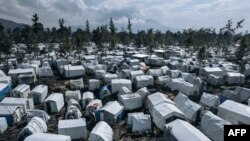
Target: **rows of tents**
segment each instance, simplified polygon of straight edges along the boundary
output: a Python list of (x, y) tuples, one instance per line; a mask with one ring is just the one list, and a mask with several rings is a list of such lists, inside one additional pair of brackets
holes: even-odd
[[(203, 66), (197, 61), (195, 53), (191, 54), (186, 54), (184, 50), (178, 47), (173, 46), (167, 50), (155, 50), (154, 54), (150, 56), (142, 49), (136, 49), (132, 47), (130, 51), (125, 54), (123, 46), (119, 51), (111, 51), (107, 56), (102, 56), (97, 53), (92, 53), (88, 54), (84, 52), (79, 53), (71, 52), (63, 56), (56, 53), (56, 45), (54, 51), (47, 54), (38, 56), (32, 55), (26, 55), (19, 63), (16, 58), (7, 59), (8, 72), (0, 71), (0, 133), (8, 132), (8, 127), (13, 127), (22, 120), (26, 120), (27, 124), (18, 135), (18, 139), (27, 141), (44, 140), (50, 141), (61, 140), (68, 141), (77, 139), (81, 139), (93, 141), (109, 141), (113, 140), (114, 134), (113, 127), (117, 125), (120, 121), (126, 120), (126, 126), (130, 128), (132, 134), (141, 135), (152, 133), (156, 129), (162, 138), (162, 140), (171, 141), (197, 140), (198, 141), (224, 141), (223, 137), (224, 125), (237, 124), (250, 124), (250, 102), (250, 90), (245, 86), (250, 68), (246, 64), (244, 73), (240, 73), (239, 65), (233, 64), (215, 55)], [(46, 84), (40, 84), (33, 86), (43, 77), (54, 79), (56, 75), (69, 82), (69, 88), (62, 92), (49, 91), (50, 85)], [(63, 111), (64, 116), (63, 119), (59, 119), (57, 125), (57, 134), (48, 132), (48, 125), (52, 116)], [(94, 127), (89, 131), (87, 127), (90, 122), (94, 123)], [(223, 90), (219, 92), (211, 91), (210, 88)], [(23, 45), (15, 45), (18, 51), (19, 46), (23, 47)], [(226, 85), (229, 89), (221, 89)], [(34, 108), (40, 105), (41, 109)], [(90, 52), (94, 48), (89, 48)]]

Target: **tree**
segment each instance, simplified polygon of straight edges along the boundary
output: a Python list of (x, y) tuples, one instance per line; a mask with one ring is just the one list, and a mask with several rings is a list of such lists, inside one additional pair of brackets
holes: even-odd
[(245, 55), (245, 53), (249, 51), (250, 47), (250, 34), (243, 36), (243, 38), (241, 40), (240, 45), (237, 49), (235, 53), (236, 58), (238, 61), (242, 61), (242, 59)]
[(2, 53), (8, 56), (10, 54), (11, 46), (12, 43), (11, 40), (5, 33), (4, 27), (0, 24), (0, 53)]
[(91, 39), (91, 34), (89, 25), (89, 21), (87, 19), (86, 21), (86, 26), (85, 30), (86, 34), (86, 39), (87, 43), (90, 43)]
[(128, 27), (127, 25), (128, 33), (128, 38), (130, 44), (131, 42), (133, 37), (132, 36), (132, 24), (130, 18), (128, 18)]
[(147, 32), (147, 44), (149, 48), (150, 57), (151, 59), (151, 56), (156, 46), (155, 38), (154, 35), (153, 30), (151, 27)]
[(111, 38), (110, 41), (110, 48), (113, 48), (114, 49), (116, 45), (116, 29), (112, 19), (112, 17), (110, 18), (109, 27), (111, 35), (110, 38)]
[(199, 49), (197, 54), (197, 58), (199, 62), (200, 63), (204, 62), (202, 61), (206, 59), (206, 46), (205, 45), (203, 46)]
[(32, 16), (34, 17), (31, 19), (33, 22), (32, 28), (34, 36), (34, 43), (37, 44), (37, 43), (42, 41), (43, 30), (43, 26), (42, 23), (38, 22), (39, 18), (37, 14), (36, 13)]

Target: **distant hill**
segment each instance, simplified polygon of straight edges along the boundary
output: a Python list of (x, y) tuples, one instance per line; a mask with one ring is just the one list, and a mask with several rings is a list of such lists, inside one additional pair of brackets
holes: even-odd
[(0, 24), (2, 24), (6, 30), (7, 29), (9, 28), (13, 30), (14, 29), (17, 27), (24, 27), (22, 26), (26, 24), (18, 23), (17, 23), (13, 21), (2, 19), (0, 19)]

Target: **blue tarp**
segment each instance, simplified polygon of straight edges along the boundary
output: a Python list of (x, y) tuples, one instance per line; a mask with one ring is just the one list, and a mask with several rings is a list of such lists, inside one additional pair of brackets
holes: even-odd
[(13, 84), (9, 83), (11, 84), (6, 85), (6, 87), (1, 90), (0, 93), (0, 101), (1, 101), (5, 98), (8, 93), (9, 95), (9, 93), (11, 90), (11, 85)]
[(107, 96), (111, 95), (111, 87), (108, 85), (104, 85), (106, 86), (101, 87), (99, 94), (99, 99), (102, 99)]

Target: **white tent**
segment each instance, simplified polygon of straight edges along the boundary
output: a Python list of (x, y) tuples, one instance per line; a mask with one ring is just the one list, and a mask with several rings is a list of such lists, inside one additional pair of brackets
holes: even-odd
[(5, 117), (0, 117), (0, 134), (2, 134), (7, 130), (8, 126), (7, 121)]
[(100, 88), (100, 80), (96, 79), (89, 79), (89, 84), (88, 88), (91, 92), (92, 91), (96, 90)]
[(11, 91), (11, 95), (14, 97), (27, 98), (28, 96), (29, 91), (30, 93), (30, 86), (26, 84), (23, 84), (19, 85), (16, 87)]
[(137, 112), (133, 113), (128, 113), (127, 116), (128, 114), (127, 123), (128, 125), (132, 125), (132, 116), (137, 115), (144, 115), (144, 113), (142, 112)]
[(78, 79), (70, 80), (70, 88), (73, 90), (80, 89), (84, 88), (84, 84), (82, 78)]
[(201, 110), (202, 110), (202, 107), (198, 104), (197, 104), (189, 99), (187, 96), (182, 93), (179, 93), (176, 97), (174, 101), (177, 107), (186, 115), (187, 119), (191, 120), (192, 122), (196, 122), (197, 119), (199, 119)]
[(84, 92), (82, 95), (82, 108), (85, 109), (87, 105), (88, 105), (90, 101), (94, 99), (94, 94), (92, 92), (86, 91), (88, 92)]
[(148, 114), (140, 114), (142, 115), (138, 114), (140, 115), (136, 114), (138, 115), (133, 115), (131, 116), (132, 124), (132, 132), (137, 132), (141, 133), (143, 132), (150, 131), (151, 129), (151, 116)]
[(161, 76), (157, 78), (155, 82), (158, 86), (164, 86), (166, 82), (172, 81), (170, 80), (172, 79), (168, 76)]
[(129, 90), (126, 86), (122, 86), (120, 90), (119, 91), (118, 95), (129, 94), (133, 93), (130, 91), (132, 90)]
[(107, 70), (96, 70), (95, 73), (95, 78), (98, 79), (103, 79), (105, 77), (106, 71)]
[(206, 79), (208, 83), (214, 86), (218, 86), (223, 84), (224, 82), (222, 77), (221, 76), (217, 76), (213, 74), (208, 74), (210, 75), (207, 75)]
[(242, 87), (236, 86), (235, 90), (233, 91), (236, 93), (239, 95), (240, 95), (240, 102), (242, 102), (247, 101), (250, 97), (250, 89)]
[(149, 109), (149, 111), (151, 114), (152, 116), (153, 114), (153, 107), (159, 104), (166, 102), (166, 103), (175, 104), (172, 100), (166, 98), (166, 97), (163, 93), (157, 92), (148, 96), (148, 100), (147, 104), (149, 105), (147, 105)]
[(50, 95), (49, 94), (49, 98), (48, 96), (44, 101), (43, 106), (44, 104), (44, 109), (49, 113), (56, 113), (61, 112), (59, 111), (63, 108), (64, 104), (64, 99), (63, 94), (59, 93), (54, 93)]
[(177, 119), (165, 125), (164, 133), (163, 137), (163, 141), (166, 141), (171, 139), (179, 141), (211, 141), (208, 137), (204, 135), (201, 131), (196, 128), (189, 123), (185, 121), (178, 119)]
[(79, 119), (62, 120), (59, 120), (58, 125), (58, 134), (69, 136), (74, 140), (75, 139), (87, 139), (87, 127), (85, 118), (81, 118)]
[(44, 67), (40, 67), (38, 72), (38, 76), (41, 77), (53, 77), (53, 72), (50, 66), (42, 66)]
[(147, 71), (147, 75), (150, 75), (154, 77), (159, 77), (163, 75), (163, 73), (162, 69), (158, 68), (160, 69), (150, 69)]
[(112, 129), (106, 122), (102, 121), (100, 122), (98, 122), (94, 128), (92, 130), (89, 137), (89, 141), (112, 141), (113, 139), (113, 133)]
[(16, 106), (20, 107), (24, 115), (25, 113), (26, 115), (27, 110), (30, 109), (34, 109), (34, 104), (32, 99), (26, 98), (17, 98), (9, 97), (5, 97), (0, 103), (0, 105), (7, 106)]
[(205, 134), (210, 138), (214, 140), (215, 141), (224, 141), (224, 125), (230, 125), (231, 123), (227, 122), (229, 121), (224, 120), (210, 112), (211, 111), (208, 111), (202, 116), (201, 121), (201, 131)]
[(104, 83), (108, 85), (110, 85), (112, 80), (115, 79), (119, 78), (118, 77), (118, 76), (119, 75), (115, 74), (106, 73), (104, 76)]
[(109, 102), (104, 106), (100, 109), (105, 112), (103, 112), (104, 116), (103, 114), (103, 120), (111, 125), (113, 125), (118, 121), (121, 119), (122, 113), (124, 108), (125, 107), (118, 102), (116, 101), (111, 101)]
[(115, 79), (111, 80), (111, 87), (112, 93), (114, 93), (119, 92), (119, 91), (123, 86), (127, 87), (131, 92), (132, 88), (132, 84), (131, 80), (125, 79)]
[(43, 133), (35, 133), (27, 137), (24, 141), (71, 141), (71, 137), (69, 136), (55, 134)]
[(147, 97), (147, 96), (151, 94), (150, 93), (147, 88), (148, 87), (144, 87), (139, 89), (135, 92), (137, 93), (141, 96), (143, 103), (144, 101)]
[(92, 99), (86, 107), (86, 114), (88, 115), (92, 114), (96, 111), (100, 109), (102, 106), (102, 101), (98, 99), (94, 99), (93, 101)]
[(34, 109), (32, 110), (28, 110), (27, 113), (27, 122), (28, 122), (34, 117), (38, 117), (42, 119), (47, 123), (49, 122), (47, 121), (51, 118), (50, 117), (47, 112), (43, 110)]
[(140, 88), (149, 86), (153, 86), (154, 84), (154, 80), (152, 76), (148, 75), (143, 75), (139, 76), (136, 76), (134, 79), (134, 83), (137, 89)]
[(0, 117), (2, 117), (6, 118), (7, 122), (8, 125), (11, 126), (17, 123), (23, 118), (23, 114), (21, 108), (17, 106), (6, 106), (0, 105)]
[(132, 94), (128, 94), (120, 95), (118, 97), (119, 102), (121, 102), (124, 106), (125, 110), (134, 110), (139, 108), (142, 107), (142, 99), (140, 95), (136, 93)]
[(245, 82), (245, 75), (241, 74), (242, 73), (232, 72), (228, 72), (226, 75), (226, 80), (228, 84), (244, 84)]
[(181, 110), (177, 108), (174, 104), (164, 102), (154, 106), (153, 109), (153, 114), (151, 114), (153, 118), (153, 122), (155, 123), (156, 127), (160, 129), (161, 130), (163, 130), (166, 123), (171, 121), (177, 118), (184, 119), (185, 119), (185, 117), (184, 113), (180, 111)]
[(226, 100), (225, 102), (221, 104), (218, 108), (218, 111), (217, 115), (222, 118), (232, 123), (233, 124), (245, 124), (249, 125), (250, 123), (250, 107), (236, 102), (230, 100)]
[(29, 96), (33, 97), (34, 103), (37, 104), (41, 104), (44, 100), (46, 97), (48, 93), (48, 86), (46, 85), (41, 85), (43, 84), (39, 85), (38, 85), (30, 91)]
[(28, 124), (26, 124), (28, 125), (24, 127), (20, 133), (19, 138), (19, 140), (23, 140), (27, 137), (35, 133), (46, 133), (47, 131), (47, 126), (44, 120), (38, 117), (33, 117), (35, 118), (32, 118)]
[(217, 109), (220, 104), (220, 100), (218, 96), (216, 95), (203, 92), (203, 94), (202, 94), (200, 102), (202, 106), (206, 107), (211, 108)]
[(140, 76), (145, 74), (144, 73), (142, 70), (137, 70), (133, 71), (130, 71), (130, 75), (129, 76), (131, 80), (132, 82), (136, 76)]
[(67, 90), (65, 93), (65, 95), (66, 103), (69, 99), (73, 98), (72, 99), (78, 100), (77, 101), (81, 100), (81, 95), (80, 90), (71, 91)]
[(64, 77), (69, 78), (75, 77), (79, 77), (85, 75), (85, 70), (83, 66), (81, 65), (76, 66), (68, 65), (64, 65), (63, 67)]

